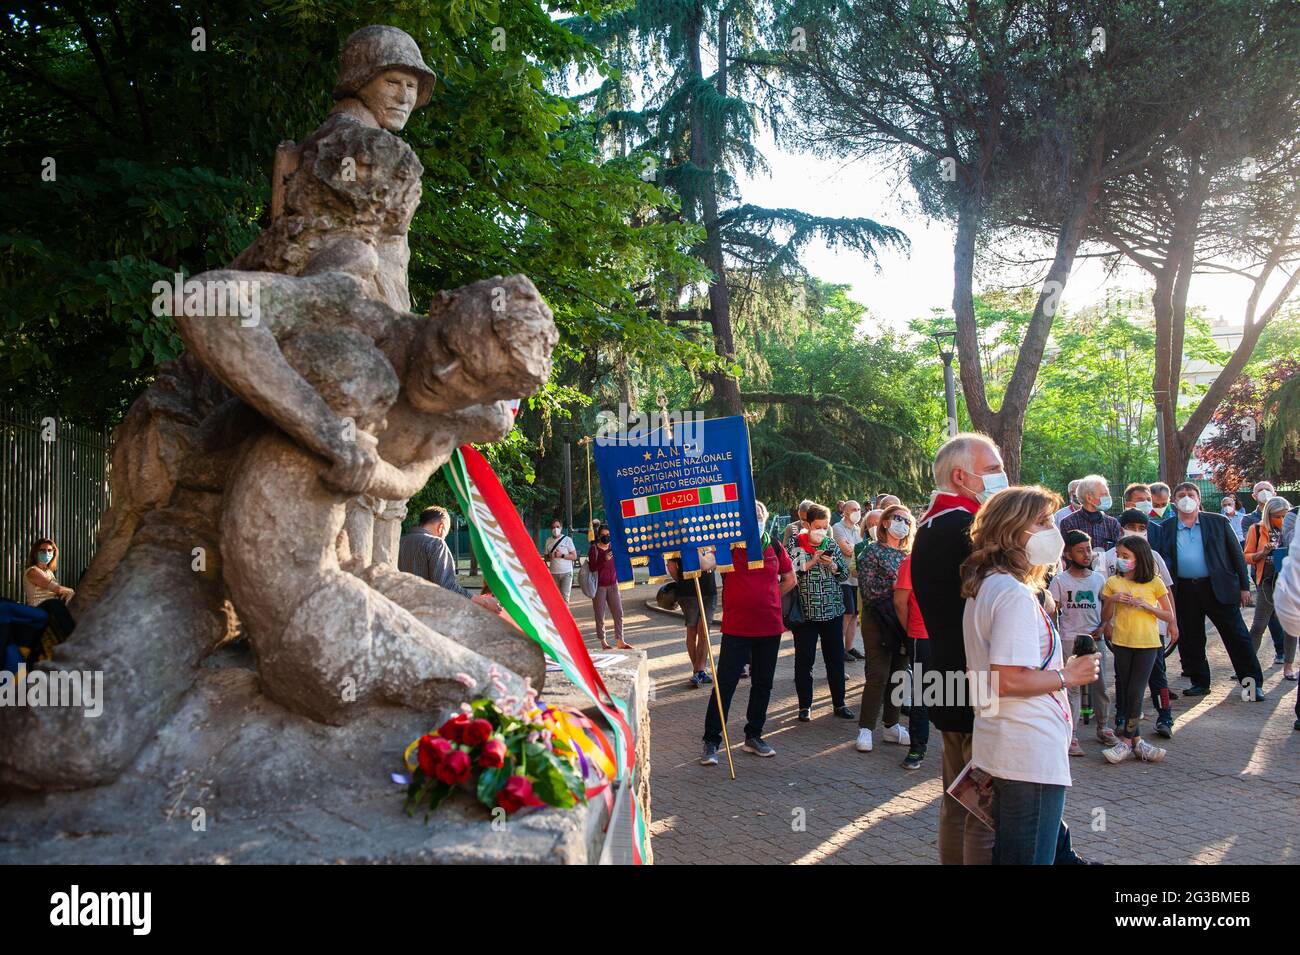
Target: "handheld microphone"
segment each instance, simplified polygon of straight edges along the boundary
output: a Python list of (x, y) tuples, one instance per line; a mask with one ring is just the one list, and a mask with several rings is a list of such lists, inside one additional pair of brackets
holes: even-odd
[[(1091, 634), (1086, 633), (1076, 635), (1073, 650), (1073, 655), (1080, 656), (1092, 654), (1097, 652), (1096, 643)], [(1090, 724), (1093, 713), (1091, 684), (1086, 684), (1081, 687), (1080, 708), (1080, 714), (1085, 725)]]

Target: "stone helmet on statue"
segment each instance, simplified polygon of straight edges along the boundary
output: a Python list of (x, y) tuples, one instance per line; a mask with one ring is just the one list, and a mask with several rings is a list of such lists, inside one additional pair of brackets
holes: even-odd
[(436, 75), (425, 63), (416, 41), (403, 30), (390, 26), (374, 25), (357, 30), (348, 37), (342, 50), (338, 78), (332, 94), (335, 100), (358, 99), (375, 119), (377, 125), (392, 132), (401, 131), (413, 110), (428, 104)]

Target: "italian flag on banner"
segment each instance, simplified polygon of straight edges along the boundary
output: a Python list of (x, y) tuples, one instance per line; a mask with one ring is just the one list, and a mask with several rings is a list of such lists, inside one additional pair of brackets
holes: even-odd
[(645, 821), (635, 797), (634, 734), (626, 715), (626, 702), (610, 694), (592, 660), (575, 621), (511, 501), (487, 460), (468, 444), (455, 451), (443, 470), (459, 505), (468, 520), (472, 547), (494, 596), (524, 633), (539, 643), (546, 655), (558, 664), (571, 681), (584, 691), (603, 713), (614, 731), (617, 765), (633, 816), (633, 846), (635, 863), (641, 864), (645, 857)]

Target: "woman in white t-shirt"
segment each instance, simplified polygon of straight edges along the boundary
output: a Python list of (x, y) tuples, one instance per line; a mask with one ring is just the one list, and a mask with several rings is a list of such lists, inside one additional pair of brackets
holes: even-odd
[(1060, 637), (1039, 600), (1047, 573), (1061, 558), (1064, 540), (1052, 517), (1061, 500), (1042, 487), (1011, 487), (998, 492), (982, 505), (971, 527), (972, 553), (961, 566), (962, 592), (966, 600), (963, 623), (964, 641), (975, 714), (971, 763), (993, 778), (994, 864), (1054, 864), (1059, 853), (1074, 858), (1062, 819), (1066, 790), (1071, 784), (1068, 751), (1072, 725), (1067, 689), (1092, 683), (1100, 674), (1097, 654), (1064, 660)]

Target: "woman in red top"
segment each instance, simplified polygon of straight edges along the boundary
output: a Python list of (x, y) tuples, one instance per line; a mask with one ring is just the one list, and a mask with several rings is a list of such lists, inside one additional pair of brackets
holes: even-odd
[[(897, 615), (907, 634), (907, 654), (911, 661), (913, 682), (909, 723), (910, 747), (902, 765), (905, 769), (914, 770), (920, 768), (926, 753), (930, 729), (928, 712), (923, 703), (923, 694), (920, 682), (930, 663), (928, 635), (912, 588), (911, 569), (911, 553), (899, 565), (894, 586), (894, 604)], [(891, 688), (891, 692), (901, 691), (901, 687)]]
[[(751, 569), (746, 548), (738, 545), (732, 549), (732, 571), (723, 575), (721, 637), (721, 649), (717, 664), (717, 685), (725, 715), (746, 663), (752, 668), (743, 750), (759, 757), (775, 757), (775, 751), (762, 737), (784, 627), (781, 612), (781, 596), (798, 584), (788, 553), (782, 545), (772, 543), (766, 530), (767, 510), (761, 502), (755, 503), (762, 536), (763, 567)], [(717, 766), (719, 746), (722, 742), (722, 721), (714, 694), (710, 694), (705, 720), (704, 745), (700, 765)]]

